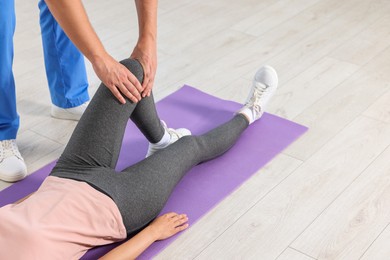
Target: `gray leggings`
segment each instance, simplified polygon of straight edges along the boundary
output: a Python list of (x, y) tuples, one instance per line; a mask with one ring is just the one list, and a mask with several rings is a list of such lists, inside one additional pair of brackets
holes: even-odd
[[(64, 151), (50, 175), (85, 182), (112, 198), (118, 207), (123, 219), (128, 235), (132, 236), (139, 231), (155, 218), (161, 211), (175, 186), (190, 169), (201, 162), (217, 157), (227, 151), (235, 142), (248, 125), (248, 121), (241, 115), (237, 115), (224, 124), (200, 136), (186, 136), (164, 149), (118, 173), (114, 170), (117, 162), (127, 122), (130, 117), (150, 142), (157, 142), (162, 138), (164, 131), (157, 113), (152, 95), (135, 104), (128, 100), (126, 104), (120, 104), (107, 88), (102, 83), (75, 129)], [(121, 62), (142, 82), (143, 78), (143, 69), (139, 62), (135, 60), (128, 59)]]

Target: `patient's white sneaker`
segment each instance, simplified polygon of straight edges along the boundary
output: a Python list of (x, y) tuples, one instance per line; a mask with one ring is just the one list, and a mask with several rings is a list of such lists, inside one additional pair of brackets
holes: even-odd
[(24, 161), (18, 149), (15, 138), (14, 139), (6, 140), (0, 141), (0, 179), (7, 182), (15, 182), (21, 180), (27, 176), (27, 169)]
[(262, 116), (270, 99), (276, 91), (278, 83), (278, 77), (275, 69), (270, 66), (266, 65), (258, 70), (255, 75), (253, 80), (252, 87), (245, 104), (237, 113), (244, 114), (249, 120), (250, 124)]
[(153, 144), (154, 143), (149, 143), (149, 145), (146, 157), (150, 156), (156, 152), (167, 147), (175, 142), (181, 138), (181, 137), (191, 135), (191, 131), (185, 128), (180, 128), (176, 129), (168, 128), (166, 124), (162, 119), (161, 122), (165, 130), (165, 133), (162, 139), (162, 140), (157, 143)]
[(79, 106), (71, 108), (62, 108), (52, 104), (51, 111), (51, 116), (58, 119), (73, 120), (78, 121), (81, 117), (87, 107), (89, 103), (88, 101)]

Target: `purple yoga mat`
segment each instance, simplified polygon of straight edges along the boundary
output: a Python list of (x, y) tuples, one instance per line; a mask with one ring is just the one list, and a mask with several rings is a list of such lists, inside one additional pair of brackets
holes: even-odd
[[(190, 225), (194, 223), (244, 182), (274, 157), (305, 132), (307, 128), (290, 121), (265, 113), (261, 119), (250, 125), (233, 147), (221, 157), (197, 166), (190, 171), (176, 187), (161, 214), (172, 211), (188, 214)], [(160, 116), (171, 128), (185, 127), (191, 130), (194, 135), (201, 134), (216, 126), (229, 120), (235, 111), (242, 106), (237, 103), (220, 99), (188, 86), (184, 87), (157, 103), (157, 107)], [(127, 127), (117, 168), (120, 170), (144, 158), (147, 148), (147, 142), (137, 128), (130, 122)], [(55, 164), (54, 161), (21, 181), (0, 192), (0, 206), (12, 203), (36, 190)], [(179, 234), (169, 239), (156, 242), (141, 255), (138, 259), (150, 259), (165, 248), (181, 234)], [(81, 259), (96, 259), (116, 246), (117, 244), (92, 249)]]

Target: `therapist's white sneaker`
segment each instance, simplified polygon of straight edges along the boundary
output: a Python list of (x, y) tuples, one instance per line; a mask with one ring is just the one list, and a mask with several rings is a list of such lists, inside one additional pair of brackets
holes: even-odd
[(0, 141), (0, 179), (7, 182), (15, 182), (21, 180), (27, 176), (27, 170), (26, 165), (18, 149), (15, 138), (10, 140), (6, 140)]
[(274, 94), (277, 88), (278, 84), (278, 77), (275, 69), (270, 66), (266, 65), (258, 70), (255, 75), (253, 80), (252, 87), (245, 104), (237, 113), (244, 114), (248, 119), (250, 124), (259, 119), (263, 114), (270, 99)]
[(162, 140), (155, 144), (151, 143), (149, 143), (149, 145), (146, 157), (150, 156), (156, 152), (165, 148), (172, 144), (184, 136), (192, 135), (191, 134), (190, 130), (184, 128), (180, 128), (176, 129), (168, 128), (166, 124), (162, 119), (161, 122), (165, 130), (165, 133), (162, 139)]
[(71, 120), (73, 120), (78, 121), (81, 117), (87, 107), (89, 103), (89, 101), (86, 102), (79, 106), (71, 108), (62, 108), (52, 104), (51, 111), (51, 116), (58, 119)]

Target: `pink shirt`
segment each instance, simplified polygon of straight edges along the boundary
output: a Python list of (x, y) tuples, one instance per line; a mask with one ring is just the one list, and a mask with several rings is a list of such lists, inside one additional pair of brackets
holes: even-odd
[(0, 259), (79, 259), (89, 249), (96, 246), (108, 244), (126, 239), (126, 231), (118, 208), (111, 198), (98, 191), (86, 183), (73, 180), (49, 176), (45, 180), (37, 192), (19, 204), (11, 204), (0, 208)]

